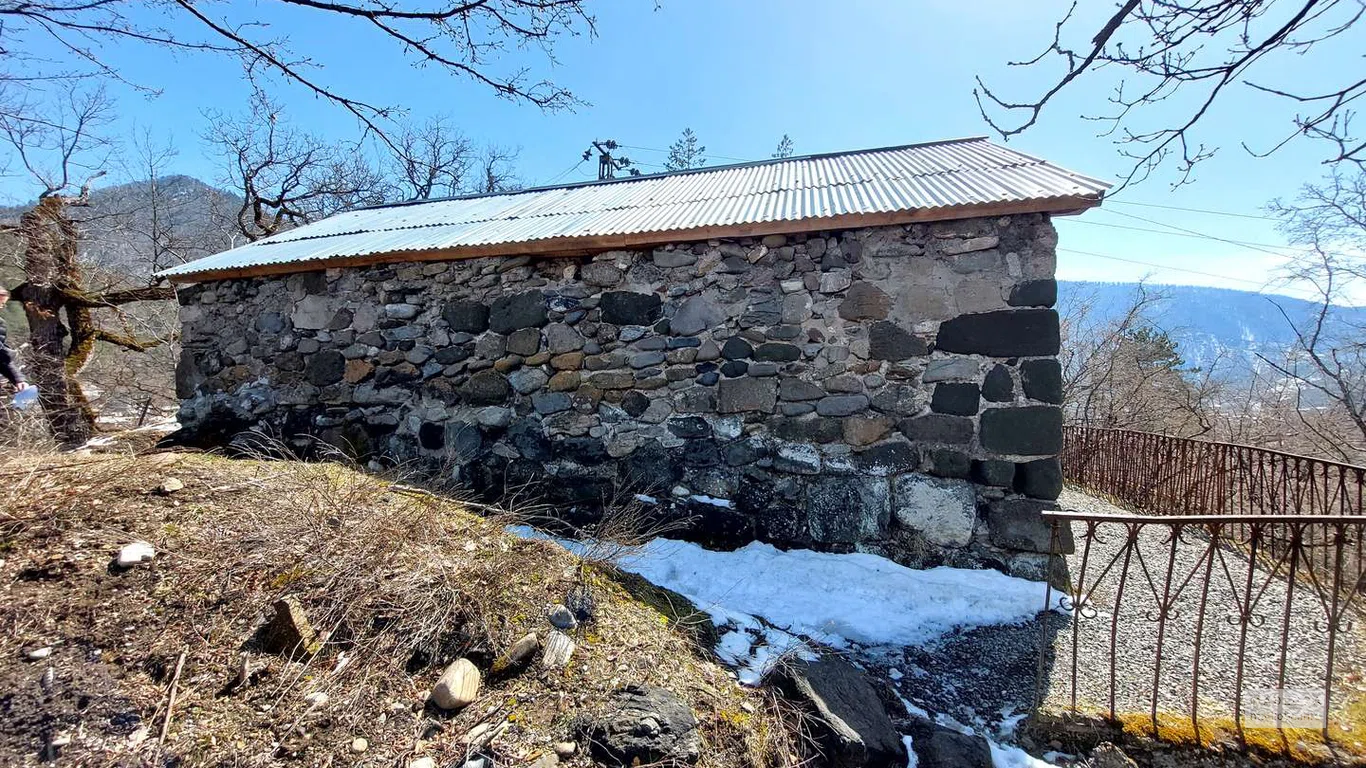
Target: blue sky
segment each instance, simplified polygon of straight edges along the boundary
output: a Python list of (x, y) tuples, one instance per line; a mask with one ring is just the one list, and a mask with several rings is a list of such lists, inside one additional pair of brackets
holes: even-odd
[[(609, 0), (594, 6), (598, 36), (561, 39), (552, 63), (537, 51), (515, 51), (492, 64), (497, 69), (525, 65), (567, 87), (587, 103), (572, 112), (549, 113), (498, 99), (485, 89), (431, 70), (415, 69), (359, 24), (336, 20), (318, 25), (316, 17), (265, 2), (235, 6), (288, 35), (296, 51), (307, 51), (318, 65), (317, 76), (363, 99), (406, 107), (414, 117), (446, 113), (474, 139), (521, 147), (519, 173), (526, 184), (587, 179), (595, 175), (595, 162), (575, 165), (591, 138), (616, 138), (645, 170), (656, 170), (669, 143), (687, 126), (698, 134), (712, 164), (767, 157), (784, 133), (791, 135), (798, 155), (990, 133), (971, 96), (975, 74), (1012, 96), (1033, 96), (1057, 70), (1010, 70), (1005, 62), (1037, 54), (1068, 3), (924, 0), (893, 2), (666, 0)], [(1218, 106), (1202, 129), (1204, 138), (1224, 146), (1197, 170), (1195, 183), (1173, 190), (1169, 173), (1125, 190), (1099, 210), (1061, 221), (1060, 277), (1065, 279), (1136, 280), (1258, 289), (1271, 282), (1287, 248), (1272, 222), (1260, 217), (1265, 203), (1321, 176), (1323, 147), (1301, 141), (1268, 158), (1254, 158), (1239, 145), (1268, 146), (1290, 128), (1288, 106), (1243, 86)], [(180, 150), (176, 170), (212, 181), (221, 175), (199, 139), (205, 109), (241, 110), (248, 94), (239, 67), (229, 60), (167, 54), (129, 45), (106, 52), (130, 81), (159, 86), (156, 98), (116, 88), (120, 116), (112, 131), (125, 137), (144, 126), (173, 140)], [(1098, 125), (1078, 116), (1102, 110), (1110, 82), (1095, 81), (1064, 94), (1036, 127), (1009, 145), (1095, 177), (1114, 178), (1130, 168), (1111, 139), (1096, 136)], [(1360, 29), (1348, 39), (1278, 63), (1275, 75), (1289, 82), (1360, 65)], [(285, 85), (277, 94), (295, 123), (340, 139), (354, 135), (353, 121), (341, 110)], [(0, 194), (16, 202), (33, 192), (12, 170), (0, 183)], [(1234, 245), (1199, 237), (1139, 231), (1173, 227), (1259, 246)], [(1087, 1), (1083, 12), (1107, 14), (1112, 4)], [(1222, 211), (1245, 216), (1213, 215), (1151, 206)]]

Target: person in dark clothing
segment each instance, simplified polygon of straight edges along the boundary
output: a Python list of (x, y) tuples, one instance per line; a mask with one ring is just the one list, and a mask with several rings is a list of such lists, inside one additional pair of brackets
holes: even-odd
[[(16, 354), (7, 344), (7, 328), (1, 315), (0, 318), (0, 375), (17, 391), (23, 391), (30, 386), (25, 380), (19, 367)], [(0, 287), (0, 311), (3, 309), (9, 298), (9, 292), (4, 287)]]

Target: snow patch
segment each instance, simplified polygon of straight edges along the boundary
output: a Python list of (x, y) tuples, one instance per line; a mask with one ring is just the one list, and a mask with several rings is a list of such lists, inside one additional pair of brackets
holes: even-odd
[[(638, 547), (625, 548), (616, 565), (688, 598), (718, 626), (735, 628), (727, 637), (725, 653), (746, 678), (755, 679), (771, 661), (800, 645), (799, 636), (839, 649), (852, 646), (918, 646), (957, 629), (1024, 622), (1034, 617), (1044, 605), (1046, 585), (990, 571), (941, 567), (916, 571), (870, 553), (831, 554), (806, 550), (783, 551), (756, 541), (736, 551), (711, 551), (689, 542), (658, 538)], [(552, 538), (529, 527), (513, 527), (509, 531), (524, 538)], [(582, 554), (594, 543), (556, 540), (571, 551)], [(746, 638), (753, 640), (747, 654), (739, 647)]]
[(1018, 747), (1001, 744), (993, 740), (988, 739), (994, 767), (999, 768), (1054, 768), (1054, 764), (1045, 761), (1034, 757)]
[(718, 498), (702, 494), (694, 494), (689, 497), (691, 501), (703, 504), (725, 508), (729, 509), (734, 507), (734, 502), (728, 499)]
[(913, 748), (913, 740), (911, 736), (907, 735), (902, 735), (902, 741), (908, 756), (907, 768), (918, 768), (918, 758)]

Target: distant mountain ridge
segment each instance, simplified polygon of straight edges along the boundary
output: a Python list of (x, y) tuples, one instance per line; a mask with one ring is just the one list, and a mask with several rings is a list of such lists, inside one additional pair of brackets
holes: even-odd
[[(1180, 352), (1189, 365), (1207, 368), (1217, 361), (1220, 368), (1251, 370), (1261, 364), (1258, 353), (1277, 360), (1296, 340), (1286, 315), (1301, 324), (1312, 318), (1318, 309), (1316, 303), (1292, 297), (1213, 287), (1149, 284), (1145, 287), (1149, 294), (1162, 297), (1144, 313), (1147, 320), (1167, 333), (1178, 342)], [(1107, 323), (1121, 318), (1134, 301), (1139, 284), (1077, 281), (1059, 281), (1059, 310), (1065, 318), (1084, 302), (1091, 305), (1087, 325)], [(1366, 325), (1366, 307), (1340, 307), (1333, 310), (1339, 317)]]
[[(82, 248), (86, 263), (137, 277), (148, 277), (153, 270), (204, 257), (240, 244), (234, 220), (241, 203), (240, 197), (187, 175), (169, 175), (156, 179), (155, 186), (158, 201), (155, 224), (151, 205), (153, 182), (143, 180), (92, 188), (88, 206), (72, 211), (83, 230)], [(0, 221), (14, 222), (34, 204), (0, 207)], [(164, 251), (153, 265), (152, 233), (159, 230)]]

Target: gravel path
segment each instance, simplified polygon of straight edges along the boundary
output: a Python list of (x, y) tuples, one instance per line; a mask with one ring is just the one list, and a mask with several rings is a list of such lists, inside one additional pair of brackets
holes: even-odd
[[(1131, 560), (1112, 651), (1110, 635), (1122, 557), (1099, 583), (1081, 620), (1073, 624), (1058, 612), (1021, 626), (983, 628), (948, 637), (927, 648), (907, 650), (898, 670), (906, 674), (896, 685), (903, 695), (967, 723), (994, 724), (1031, 707), (1041, 634), (1051, 646), (1045, 698), (1050, 705), (1070, 705), (1074, 687), (1078, 706), (1108, 712), (1112, 694), (1119, 713), (1148, 713), (1152, 708), (1152, 691), (1158, 691), (1158, 711), (1190, 715), (1198, 615), (1208, 543), (1195, 537), (1178, 541), (1173, 562), (1175, 600), (1165, 626), (1160, 664), (1157, 657), (1158, 623), (1154, 621), (1164, 588), (1163, 577), (1173, 548), (1163, 527), (1145, 527)], [(1287, 584), (1259, 566), (1253, 569), (1254, 622), (1243, 641), (1236, 614), (1246, 592), (1247, 558), (1226, 550), (1215, 562), (1200, 639), (1199, 710), (1201, 718), (1230, 716), (1239, 673), (1237, 660), (1240, 640), (1246, 644), (1242, 673), (1244, 723), (1251, 725), (1275, 725), (1275, 690), (1294, 690), (1285, 705), (1286, 725), (1317, 726), (1322, 710), (1323, 675), (1328, 662), (1324, 609), (1311, 592), (1296, 586), (1289, 617), (1289, 634), (1283, 666), (1281, 635), (1285, 619)], [(1338, 634), (1332, 693), (1333, 710), (1340, 710), (1350, 698), (1366, 695), (1361, 675), (1366, 659), (1366, 634), (1359, 620)], [(1113, 525), (1114, 533), (1092, 543), (1088, 582), (1123, 549), (1124, 530)], [(1124, 513), (1119, 507), (1069, 489), (1059, 501), (1064, 508), (1081, 512)], [(1073, 579), (1080, 573), (1081, 551), (1068, 558)], [(1080, 551), (1084, 526), (1074, 527)]]

